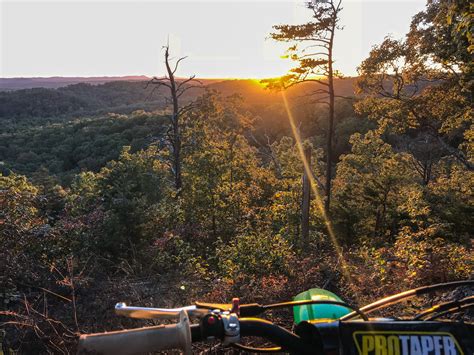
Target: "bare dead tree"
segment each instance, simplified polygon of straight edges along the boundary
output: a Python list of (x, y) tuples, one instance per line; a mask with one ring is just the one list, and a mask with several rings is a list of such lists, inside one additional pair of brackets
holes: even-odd
[(169, 90), (169, 100), (171, 104), (172, 112), (169, 117), (170, 123), (168, 130), (166, 132), (166, 139), (170, 154), (170, 165), (174, 180), (175, 189), (179, 191), (182, 186), (182, 168), (181, 164), (182, 134), (182, 128), (180, 122), (180, 117), (192, 108), (192, 105), (181, 105), (181, 99), (184, 93), (193, 88), (202, 88), (202, 82), (196, 79), (194, 74), (188, 78), (182, 79), (175, 76), (180, 64), (186, 57), (180, 57), (172, 63), (173, 59), (170, 58), (169, 43), (164, 47), (165, 53), (164, 55), (165, 59), (166, 75), (162, 77), (153, 77), (148, 83), (147, 87), (154, 84), (156, 88), (165, 87)]

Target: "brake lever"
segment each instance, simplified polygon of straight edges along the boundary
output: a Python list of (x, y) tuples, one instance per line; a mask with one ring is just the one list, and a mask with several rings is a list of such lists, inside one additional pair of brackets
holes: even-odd
[(198, 306), (194, 305), (184, 307), (167, 309), (165, 308), (158, 308), (136, 307), (128, 306), (124, 303), (117, 303), (115, 306), (115, 314), (131, 318), (144, 319), (179, 319), (180, 313), (182, 311), (186, 311), (189, 316), (194, 317), (200, 318), (211, 312), (211, 310), (197, 307)]

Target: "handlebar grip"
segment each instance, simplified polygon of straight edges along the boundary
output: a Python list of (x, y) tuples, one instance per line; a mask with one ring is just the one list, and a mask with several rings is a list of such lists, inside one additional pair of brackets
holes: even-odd
[(137, 329), (99, 333), (87, 335), (81, 335), (79, 341), (78, 354), (118, 354), (122, 355), (133, 354), (139, 354), (164, 350), (178, 349), (182, 350), (185, 355), (191, 355), (191, 333), (189, 319), (186, 311), (180, 311), (180, 320), (178, 324), (139, 328)]

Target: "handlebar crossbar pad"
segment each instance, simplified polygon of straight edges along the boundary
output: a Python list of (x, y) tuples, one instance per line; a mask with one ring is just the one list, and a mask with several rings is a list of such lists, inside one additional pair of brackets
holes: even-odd
[(165, 350), (178, 349), (182, 350), (185, 355), (191, 355), (191, 333), (189, 319), (186, 311), (180, 311), (180, 320), (178, 324), (139, 328), (137, 329), (99, 333), (87, 335), (81, 335), (79, 341), (78, 354), (116, 354), (120, 355), (135, 354), (140, 354)]

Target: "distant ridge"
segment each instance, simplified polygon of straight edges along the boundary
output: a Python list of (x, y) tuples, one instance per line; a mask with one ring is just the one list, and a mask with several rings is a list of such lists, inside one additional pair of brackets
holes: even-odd
[[(142, 82), (150, 80), (150, 77), (143, 75), (137, 76), (112, 76), (90, 77), (37, 77), (25, 78), (21, 77), (15, 78), (0, 78), (0, 91), (12, 91), (26, 89), (40, 88), (53, 89), (65, 87), (71, 85), (83, 83), (94, 85), (100, 85), (111, 82)], [(229, 95), (236, 93), (255, 99), (264, 97), (269, 98), (278, 94), (267, 91), (260, 85), (258, 85), (258, 79), (209, 78), (199, 78), (202, 84), (211, 88), (219, 91), (224, 94)], [(337, 79), (335, 83), (335, 90), (338, 95), (349, 96), (354, 96), (354, 83), (356, 78), (350, 77), (341, 79)], [(304, 84), (290, 89), (289, 94), (305, 92), (313, 85)], [(185, 78), (176, 78), (179, 80)]]
[(2, 91), (26, 89), (37, 88), (57, 88), (80, 83), (86, 83), (96, 85), (117, 81), (145, 81), (150, 79), (149, 77), (142, 75), (140, 76), (118, 76), (86, 77), (34, 77), (0, 78), (0, 90)]

